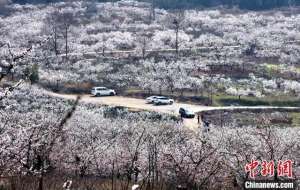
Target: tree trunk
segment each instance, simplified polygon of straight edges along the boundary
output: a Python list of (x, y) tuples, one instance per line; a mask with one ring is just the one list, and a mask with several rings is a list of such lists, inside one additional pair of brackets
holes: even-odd
[(38, 190), (43, 190), (43, 171), (41, 171), (41, 176), (39, 177)]
[(55, 26), (54, 31), (54, 47), (55, 55), (58, 55), (58, 51), (57, 38), (57, 30)]
[(66, 25), (65, 32), (65, 52), (66, 60), (68, 60), (68, 28)]
[(12, 177), (8, 180), (10, 181), (10, 186), (11, 190), (16, 190), (16, 186), (14, 177)]
[(111, 190), (114, 190), (114, 160), (113, 162), (112, 175), (112, 180), (111, 178), (112, 182)]
[(178, 39), (179, 27), (180, 26), (176, 25), (176, 40), (175, 44), (176, 52), (176, 58), (180, 57), (179, 56), (179, 40)]
[(156, 18), (155, 11), (155, 0), (152, 0), (152, 6), (151, 4), (152, 14), (152, 19), (154, 22)]
[(212, 106), (213, 104), (213, 91), (211, 86), (210, 96), (211, 104)]

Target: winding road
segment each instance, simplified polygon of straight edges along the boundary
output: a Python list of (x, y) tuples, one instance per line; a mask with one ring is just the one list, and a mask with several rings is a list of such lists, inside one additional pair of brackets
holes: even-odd
[[(252, 107), (246, 106), (242, 106), (220, 107), (213, 107), (182, 103), (180, 102), (176, 102), (172, 105), (160, 106), (156, 106), (151, 104), (147, 104), (144, 99), (133, 98), (121, 96), (96, 97), (89, 95), (81, 95), (81, 103), (88, 103), (101, 105), (116, 106), (120, 106), (135, 110), (139, 110), (152, 111), (161, 113), (165, 113), (174, 115), (178, 115), (179, 108), (183, 107), (192, 110), (196, 113), (200, 113), (202, 112), (222, 110), (227, 111), (232, 111), (255, 110), (271, 110), (275, 111), (286, 110), (300, 112), (300, 107), (280, 107), (258, 106)], [(75, 100), (78, 95), (74, 94), (60, 94), (46, 91), (47, 94), (54, 97), (65, 99), (71, 99)], [(194, 120), (188, 119), (184, 121), (185, 125), (189, 127), (194, 129), (199, 127), (195, 118)]]

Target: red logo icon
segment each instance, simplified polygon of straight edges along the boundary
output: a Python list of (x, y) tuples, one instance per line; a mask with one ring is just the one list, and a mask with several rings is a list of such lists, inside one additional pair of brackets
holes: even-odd
[[(276, 174), (274, 173), (277, 172), (277, 176), (282, 177), (286, 177), (291, 178), (293, 177), (292, 170), (292, 166), (293, 162), (290, 160), (283, 161), (279, 160), (276, 165), (274, 161), (269, 161), (271, 162), (266, 161), (262, 161), (262, 162), (252, 159), (250, 163), (246, 164), (245, 169), (246, 172), (249, 173), (250, 178), (254, 178), (253, 179), (260, 174), (261, 176), (266, 177), (272, 177)], [(277, 166), (275, 169), (275, 165)]]

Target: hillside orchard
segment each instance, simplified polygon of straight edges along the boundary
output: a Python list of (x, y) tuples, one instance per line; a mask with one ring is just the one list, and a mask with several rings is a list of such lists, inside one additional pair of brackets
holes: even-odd
[[(59, 175), (62, 179), (56, 179), (47, 189), (61, 186), (65, 179), (74, 179), (75, 188), (84, 185), (79, 183), (84, 177), (93, 176), (103, 179), (112, 180), (112, 183), (102, 183), (102, 188), (120, 185), (124, 187), (137, 183), (153, 188), (157, 187), (173, 188), (177, 185), (183, 185), (193, 188), (201, 188), (218, 189), (224, 185), (223, 181), (228, 181), (228, 189), (235, 183), (238, 187), (243, 185), (243, 181), (249, 179), (249, 175), (244, 171), (244, 166), (254, 158), (261, 160), (283, 160), (288, 159), (299, 160), (299, 128), (278, 128), (269, 126), (266, 117), (262, 128), (251, 127), (236, 128), (234, 123), (222, 127), (214, 126), (208, 133), (201, 130), (191, 131), (183, 126), (180, 121), (169, 116), (147, 112), (133, 113), (127, 110), (107, 107), (99, 107), (87, 104), (78, 104), (68, 121), (62, 126), (60, 125), (62, 118), (74, 107), (74, 101), (66, 101), (50, 97), (39, 87), (23, 84), (2, 102), (0, 134), (0, 166), (1, 176), (31, 176), (36, 182), (32, 184), (26, 183), (28, 189), (33, 185), (55, 179), (55, 173), (61, 171)], [(296, 161), (294, 166), (295, 178), (299, 177), (297, 172), (299, 167)], [(21, 185), (22, 181), (16, 181), (16, 188)]]
[[(49, 90), (64, 92), (88, 92), (92, 86), (105, 86), (114, 88), (121, 94), (134, 89), (149, 94), (163, 94), (183, 96), (188, 93), (197, 96), (227, 96), (264, 98), (277, 97), (283, 101), (287, 98), (298, 98), (300, 91), (300, 40), (299, 26), (300, 18), (296, 8), (293, 14), (281, 10), (260, 12), (242, 12), (234, 9), (169, 11), (160, 9), (151, 10), (151, 4), (132, 1), (125, 1), (101, 3), (81, 1), (33, 5), (29, 4), (23, 5), (5, 3), (0, 14), (0, 153), (0, 189), (10, 190), (21, 189), (62, 189), (65, 182), (65, 189), (128, 189), (135, 184), (139, 184), (142, 189), (174, 189), (179, 186), (189, 189), (241, 189), (245, 181), (251, 178), (244, 168), (253, 158), (262, 161), (293, 160), (293, 178), (300, 180), (300, 127), (291, 127), (291, 120), (286, 121), (290, 126), (274, 126), (272, 120), (285, 117), (285, 113), (273, 113), (271, 119), (267, 113), (255, 117), (259, 125), (239, 125), (237, 119), (224, 125), (213, 124), (209, 131), (200, 128), (193, 130), (186, 128), (180, 119), (174, 116), (143, 111), (135, 112), (126, 109), (80, 103), (80, 95), (76, 101), (59, 99), (48, 95)], [(271, 179), (285, 179), (276, 173)], [(295, 113), (293, 120), (299, 119), (299, 113)]]
[(150, 4), (127, 1), (112, 3), (78, 2), (41, 5), (22, 5), (13, 4), (8, 9), (8, 13), (0, 17), (2, 43), (9, 42), (14, 50), (19, 51), (43, 40), (48, 39), (47, 43), (33, 52), (32, 59), (26, 60), (33, 64), (38, 64), (39, 69), (40, 83), (53, 89), (58, 83), (69, 86), (79, 86), (83, 83), (90, 84), (104, 84), (117, 87), (123, 90), (135, 88), (157, 92), (166, 90), (193, 91), (202, 87), (206, 84), (213, 85), (216, 92), (234, 95), (254, 95), (259, 97), (271, 95), (298, 95), (300, 91), (300, 86), (299, 54), (300, 50), (298, 22), (300, 18), (298, 14), (289, 14), (283, 11), (253, 12), (235, 12), (228, 10), (207, 10), (201, 11), (189, 10), (178, 12), (155, 9), (155, 20), (151, 18)]

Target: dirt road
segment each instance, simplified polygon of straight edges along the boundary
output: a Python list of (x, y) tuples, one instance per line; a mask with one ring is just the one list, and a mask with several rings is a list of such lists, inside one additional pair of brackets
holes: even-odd
[[(178, 115), (179, 108), (182, 107), (188, 108), (196, 112), (198, 112), (212, 109), (212, 107), (208, 107), (196, 105), (180, 103), (174, 103), (173, 105), (169, 105), (157, 106), (151, 104), (147, 104), (145, 100), (143, 99), (132, 98), (120, 96), (95, 97), (94, 97), (90, 95), (83, 95), (81, 99), (81, 102), (96, 104), (104, 105), (117, 106), (127, 107), (133, 109), (142, 110), (153, 111), (163, 113), (173, 114)], [(54, 97), (57, 97), (65, 99), (76, 99), (76, 95), (56, 94), (57, 93), (48, 92), (48, 94)]]
[[(179, 115), (178, 110), (182, 107), (187, 108), (196, 112), (201, 112), (213, 110), (241, 110), (246, 109), (244, 110), (255, 109), (268, 109), (277, 110), (284, 109), (299, 110), (299, 108), (293, 107), (270, 107), (264, 106), (248, 107), (244, 106), (220, 107), (210, 107), (204, 106), (177, 102), (172, 105), (160, 106), (156, 106), (151, 104), (147, 104), (145, 100), (143, 99), (132, 98), (120, 96), (98, 97), (94, 97), (90, 95), (82, 95), (81, 102), (88, 103), (103, 105), (115, 106), (119, 106), (126, 107), (132, 109), (140, 110), (153, 111), (162, 113), (166, 113), (175, 115)], [(66, 99), (76, 99), (77, 95), (58, 94), (51, 92), (47, 92), (48, 95), (55, 97)], [(198, 128), (197, 119), (195, 118), (194, 120), (188, 119), (184, 121), (185, 125), (192, 129)]]

